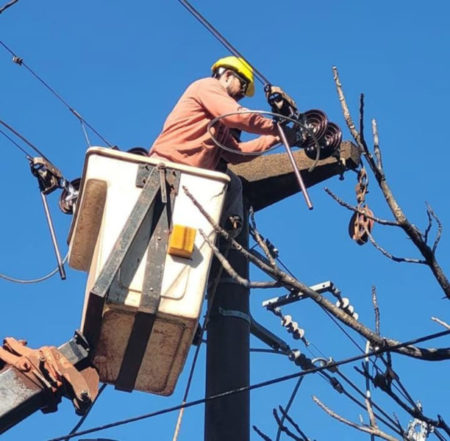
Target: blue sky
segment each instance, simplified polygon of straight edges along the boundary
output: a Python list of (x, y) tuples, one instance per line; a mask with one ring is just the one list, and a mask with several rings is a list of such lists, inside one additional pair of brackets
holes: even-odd
[[(436, 256), (449, 274), (450, 241), (448, 231), (450, 226), (447, 111), (450, 94), (448, 78), (450, 33), (448, 2), (390, 1), (367, 2), (354, 0), (311, 2), (288, 0), (281, 3), (230, 0), (225, 4), (200, 0), (192, 3), (273, 83), (281, 86), (295, 99), (301, 110), (319, 108), (344, 129), (344, 139), (349, 139), (333, 83), (331, 67), (337, 65), (351, 111), (356, 121), (360, 92), (366, 96), (366, 138), (370, 140), (370, 119), (376, 117), (389, 183), (411, 222), (423, 229), (427, 224), (425, 201), (431, 204), (445, 228)], [(70, 2), (21, 0), (0, 16), (0, 39), (18, 54), (111, 143), (125, 150), (135, 146), (149, 147), (161, 129), (164, 119), (186, 86), (195, 79), (209, 75), (209, 68), (217, 58), (229, 54), (176, 1), (128, 2), (111, 1)], [(353, 204), (355, 176), (349, 173), (342, 182), (336, 177), (309, 190), (315, 209), (308, 212), (301, 196), (297, 194), (257, 214), (258, 228), (279, 248), (282, 261), (307, 285), (331, 279), (351, 300), (364, 323), (374, 326), (370, 294), (372, 285), (377, 287), (381, 312), (381, 334), (403, 341), (443, 329), (429, 319), (434, 315), (450, 323), (448, 304), (428, 268), (390, 262), (369, 245), (360, 248), (347, 237), (349, 212), (330, 199), (324, 192), (325, 185)], [(10, 55), (0, 46), (0, 118), (13, 126), (43, 151), (69, 180), (80, 176), (87, 144), (77, 119), (22, 67), (12, 63)], [(38, 277), (54, 269), (55, 261), (37, 186), (23, 154), (2, 137), (0, 143), (4, 166), (0, 178), (2, 198), (0, 273), (25, 279)], [(86, 274), (67, 268), (67, 281), (54, 278), (38, 285), (18, 285), (1, 280), (0, 335), (26, 338), (32, 347), (66, 342), (79, 326)], [(330, 388), (320, 377), (310, 376), (302, 383), (291, 414), (311, 439), (356, 440), (366, 436), (329, 419), (311, 400), (312, 393), (348, 418), (358, 422), (360, 410)], [(428, 416), (449, 415), (448, 392), (448, 363), (427, 363), (394, 356), (394, 365), (414, 399), (421, 401)], [(179, 404), (186, 384), (186, 368), (172, 397), (164, 398), (138, 392), (129, 394), (107, 387), (83, 427), (88, 428)], [(304, 302), (284, 309), (298, 321), (317, 350), (338, 360), (359, 352), (317, 306)], [(46, 440), (68, 433), (78, 420), (69, 402), (63, 402), (57, 414), (36, 414), (2, 436), (4, 440)], [(177, 414), (171, 414), (89, 435), (84, 438), (107, 437), (119, 440), (172, 439)], [(286, 403), (295, 381), (252, 392), (252, 423), (272, 437), (276, 434), (271, 408)], [(278, 355), (252, 354), (251, 383), (296, 372), (291, 362)], [(417, 257), (417, 253), (403, 233), (376, 226), (374, 233), (381, 244), (397, 255)], [(280, 292), (252, 292), (252, 315), (295, 347), (274, 316), (262, 310), (261, 301)], [(186, 410), (179, 440), (202, 439), (203, 407)], [(48, 197), (63, 254), (71, 218), (58, 210), (56, 192)], [(368, 202), (379, 217), (391, 218), (372, 177)], [(204, 360), (202, 355), (196, 371), (190, 399), (204, 397)], [(259, 84), (255, 97), (242, 102), (249, 108), (268, 109)], [(423, 345), (449, 347), (448, 337)], [(342, 370), (363, 386), (351, 365)], [(378, 402), (390, 412), (393, 406), (378, 393)], [(103, 144), (92, 132), (88, 133), (93, 146)], [(411, 418), (395, 409), (404, 426)], [(252, 341), (252, 347), (263, 347), (259, 341)], [(254, 270), (254, 278), (264, 277)]]

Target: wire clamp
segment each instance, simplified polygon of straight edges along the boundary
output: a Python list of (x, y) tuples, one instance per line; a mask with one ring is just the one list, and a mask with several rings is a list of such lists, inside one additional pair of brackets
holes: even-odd
[(23, 58), (17, 56), (13, 56), (12, 61), (17, 64), (21, 66), (23, 63)]
[(218, 309), (219, 315), (223, 316), (224, 317), (231, 317), (241, 319), (248, 323), (250, 326), (252, 322), (252, 321), (250, 316), (247, 314), (241, 311), (237, 310), (227, 310), (220, 307)]

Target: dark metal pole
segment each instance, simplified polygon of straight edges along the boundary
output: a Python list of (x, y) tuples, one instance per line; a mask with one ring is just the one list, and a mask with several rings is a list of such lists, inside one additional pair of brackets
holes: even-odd
[[(206, 384), (206, 397), (249, 385), (249, 339), (250, 331), (249, 308), (249, 290), (230, 279), (224, 270), (212, 301), (210, 317), (207, 329)], [(250, 396), (248, 391), (218, 400), (213, 400), (205, 404), (205, 441), (248, 441), (250, 437)], [(243, 277), (248, 279), (248, 261), (236, 250), (230, 249), (228, 253), (228, 260), (236, 271)], [(244, 246), (248, 246), (248, 220), (246, 212), (244, 227), (237, 240)], [(211, 273), (212, 281), (220, 266), (215, 259)], [(208, 296), (212, 296), (211, 291)]]

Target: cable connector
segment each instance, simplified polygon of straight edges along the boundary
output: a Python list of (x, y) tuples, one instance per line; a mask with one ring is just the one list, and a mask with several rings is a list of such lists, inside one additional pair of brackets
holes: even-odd
[(41, 157), (35, 157), (30, 160), (30, 164), (31, 172), (38, 180), (39, 187), (41, 192), (46, 195), (52, 192), (56, 189), (61, 187), (61, 181), (63, 178), (62, 173), (52, 164), (45, 158)]
[(17, 56), (13, 56), (12, 61), (17, 64), (21, 66), (23, 63), (23, 58)]
[(294, 362), (297, 366), (301, 367), (303, 370), (307, 370), (315, 368), (315, 367), (311, 360), (302, 353), (301, 351), (297, 350), (292, 350), (289, 355), (289, 359)]
[(342, 385), (337, 378), (333, 377), (330, 377), (329, 379), (330, 383), (337, 392), (341, 394), (342, 393), (344, 392), (344, 389)]

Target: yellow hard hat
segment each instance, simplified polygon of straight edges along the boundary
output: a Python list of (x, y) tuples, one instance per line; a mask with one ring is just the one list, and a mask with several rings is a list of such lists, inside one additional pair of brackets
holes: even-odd
[(240, 75), (246, 80), (248, 81), (248, 86), (245, 94), (250, 97), (254, 95), (255, 88), (253, 70), (251, 66), (242, 58), (237, 57), (233, 56), (229, 56), (220, 59), (215, 62), (211, 68), (213, 74), (218, 68), (222, 67), (233, 70)]

